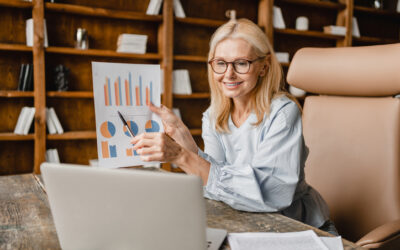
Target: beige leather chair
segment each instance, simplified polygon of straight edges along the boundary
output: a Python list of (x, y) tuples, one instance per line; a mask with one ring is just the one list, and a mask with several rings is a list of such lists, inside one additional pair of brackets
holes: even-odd
[(320, 192), (330, 207), (331, 217), (341, 235), (349, 240), (356, 241), (358, 245), (370, 248), (400, 249), (400, 98), (394, 97), (400, 93), (400, 44), (373, 46), (333, 48), (305, 48), (298, 51), (295, 55), (290, 66), (287, 78), (289, 84), (317, 95), (308, 96), (304, 101), (303, 118), (303, 126), (306, 145), (310, 150), (305, 169), (307, 182)]

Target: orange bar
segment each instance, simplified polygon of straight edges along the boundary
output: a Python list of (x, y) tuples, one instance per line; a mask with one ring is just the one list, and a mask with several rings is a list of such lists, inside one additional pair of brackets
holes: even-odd
[(139, 92), (139, 88), (137, 87), (135, 87), (136, 93), (136, 105), (139, 106), (140, 106), (140, 101)]
[(133, 153), (131, 147), (130, 149), (126, 149), (126, 152), (127, 156), (133, 156)]
[(108, 142), (107, 141), (103, 141), (101, 142), (102, 154), (103, 158), (108, 158), (110, 157), (109, 152)]
[(128, 106), (130, 105), (129, 94), (130, 92), (128, 82), (129, 81), (125, 80), (125, 89), (126, 105)]
[(119, 92), (118, 87), (118, 83), (116, 80), (114, 84), (115, 90), (116, 104), (118, 106), (120, 105)]
[(106, 83), (104, 86), (104, 94), (105, 102), (105, 106), (109, 106), (108, 96), (107, 92), (108, 94), (107, 85)]
[(146, 87), (146, 105), (149, 106), (150, 104), (150, 98), (149, 89), (150, 88)]

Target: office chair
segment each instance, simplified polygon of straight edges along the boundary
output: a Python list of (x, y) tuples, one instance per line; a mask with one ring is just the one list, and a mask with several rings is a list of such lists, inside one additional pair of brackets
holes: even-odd
[(287, 77), (289, 84), (313, 94), (305, 97), (303, 111), (303, 130), (306, 145), (309, 151), (305, 169), (307, 182), (319, 191), (329, 205), (331, 217), (340, 233), (344, 238), (354, 241), (360, 246), (383, 249), (400, 249), (400, 98), (395, 96), (400, 93), (400, 43), (398, 44), (357, 47), (327, 48), (304, 48), (297, 51), (291, 63)]

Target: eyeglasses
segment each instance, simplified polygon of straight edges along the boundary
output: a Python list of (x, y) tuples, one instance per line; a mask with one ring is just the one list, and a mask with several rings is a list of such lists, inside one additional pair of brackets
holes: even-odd
[(254, 60), (240, 59), (231, 62), (227, 62), (223, 60), (219, 59), (214, 59), (209, 61), (208, 63), (210, 64), (213, 71), (218, 74), (222, 74), (226, 72), (229, 64), (232, 64), (234, 71), (239, 74), (245, 74), (249, 72), (251, 64), (254, 62), (264, 58), (266, 57), (260, 57)]

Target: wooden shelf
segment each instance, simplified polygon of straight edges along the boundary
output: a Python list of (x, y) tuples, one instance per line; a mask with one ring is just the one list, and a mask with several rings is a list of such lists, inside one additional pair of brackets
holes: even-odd
[(174, 60), (181, 61), (198, 62), (207, 62), (208, 60), (208, 58), (204, 56), (200, 56), (186, 55), (176, 55), (172, 58), (174, 58)]
[(47, 97), (56, 98), (93, 98), (93, 92), (91, 91), (48, 91), (47, 93)]
[(89, 16), (94, 16), (101, 17), (118, 19), (137, 20), (155, 22), (162, 22), (162, 15), (147, 15), (144, 13), (128, 11), (110, 10), (112, 9), (97, 8), (78, 5), (67, 4), (53, 3), (45, 3), (45, 7), (47, 11), (59, 12), (63, 13), (74, 14)]
[(22, 1), (8, 0), (0, 0), (0, 6), (8, 7), (23, 8), (31, 8), (33, 7), (33, 3), (31, 2)]
[(190, 129), (190, 133), (194, 136), (201, 136), (202, 132), (202, 131), (201, 127), (200, 129)]
[(395, 11), (384, 10), (367, 7), (361, 6), (354, 6), (354, 11), (357, 12), (369, 14), (380, 16), (393, 18), (398, 19), (400, 19), (400, 13)]
[(210, 98), (210, 93), (204, 92), (206, 93), (194, 93), (189, 95), (179, 94), (173, 94), (173, 97), (177, 99), (205, 99)]
[(385, 44), (396, 43), (400, 42), (400, 40), (392, 39), (388, 38), (370, 37), (362, 36), (360, 37), (352, 37), (353, 41), (358, 42), (364, 43), (381, 44)]
[(342, 10), (346, 8), (346, 5), (341, 3), (337, 3), (321, 1), (309, 0), (279, 0), (275, 2), (276, 4), (283, 3), (288, 3), (293, 4), (306, 6), (311, 7), (321, 8), (338, 10)]
[(186, 24), (201, 26), (216, 28), (227, 22), (228, 20), (225, 21), (221, 20), (216, 20), (200, 18), (195, 18), (189, 17), (183, 18), (175, 17), (176, 22)]
[(29, 98), (34, 96), (34, 95), (33, 91), (13, 91), (1, 90), (0, 93), (0, 97), (13, 98), (24, 98), (28, 97)]
[(290, 65), (290, 63), (280, 63), (282, 67), (289, 67)]
[(96, 132), (94, 131), (75, 131), (71, 132), (66, 132), (62, 134), (49, 134), (45, 137), (49, 140), (79, 140), (96, 139)]
[(34, 140), (34, 134), (22, 135), (20, 135), (9, 132), (10, 133), (0, 133), (0, 141), (23, 141)]
[(31, 52), (33, 51), (32, 48), (22, 44), (8, 44), (0, 43), (0, 50), (11, 51), (24, 51)]
[(336, 35), (328, 34), (322, 32), (316, 31), (301, 31), (293, 29), (274, 29), (275, 32), (280, 34), (291, 35), (302, 36), (318, 38), (334, 40), (341, 40), (345, 38), (345, 36)]
[(152, 53), (141, 54), (125, 53), (121, 53), (111, 50), (104, 50), (92, 49), (82, 50), (73, 48), (63, 47), (49, 47), (45, 48), (46, 53), (65, 54), (84, 56), (107, 57), (121, 58), (136, 59), (161, 60), (161, 56), (160, 54)]

